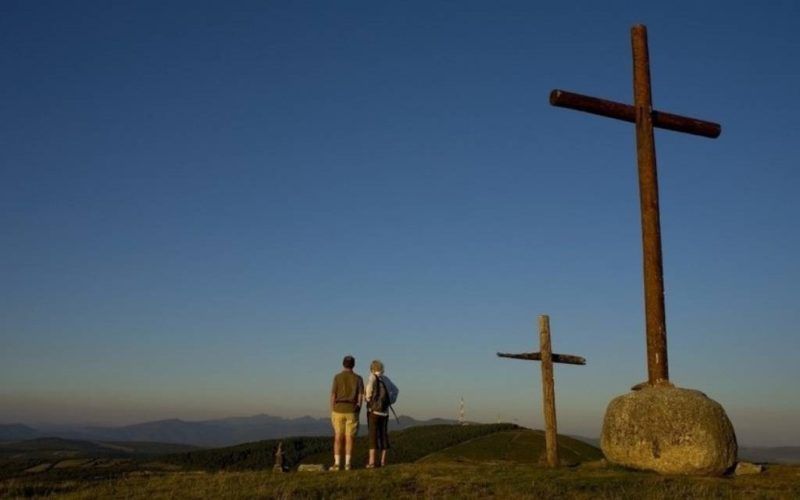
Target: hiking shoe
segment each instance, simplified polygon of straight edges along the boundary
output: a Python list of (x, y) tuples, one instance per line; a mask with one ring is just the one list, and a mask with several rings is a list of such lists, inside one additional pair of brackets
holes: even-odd
[(374, 464), (368, 464), (364, 467), (367, 469), (371, 469), (376, 468), (376, 465)]
[(351, 470), (351, 464), (346, 464), (345, 466), (345, 470)]
[(341, 466), (340, 465), (336, 465), (334, 464), (328, 468), (328, 471), (339, 471), (341, 470)]

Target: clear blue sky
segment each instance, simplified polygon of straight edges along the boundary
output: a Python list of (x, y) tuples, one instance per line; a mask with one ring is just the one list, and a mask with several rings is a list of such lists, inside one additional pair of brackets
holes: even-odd
[(629, 28), (640, 21), (649, 27), (655, 108), (717, 121), (724, 127), (719, 140), (657, 131), (670, 369), (675, 384), (702, 390), (725, 406), (744, 444), (800, 444), (800, 344), (799, 127), (800, 103), (800, 5), (795, 2), (548, 2), (5, 2), (0, 4), (0, 277), (0, 422), (129, 422), (168, 417), (199, 418), (257, 413), (325, 416), (329, 384), (345, 353), (354, 353), (361, 371), (377, 356), (401, 389), (399, 411), (419, 417), (454, 417), (463, 394), (470, 419), (542, 426), (538, 364), (496, 359), (495, 351), (537, 351), (536, 315), (550, 313), (555, 351), (586, 356), (586, 367), (562, 366), (555, 369), (560, 431), (597, 436), (607, 402), (646, 377), (634, 130), (630, 124), (548, 106), (548, 91), (560, 88), (628, 102), (632, 94)]

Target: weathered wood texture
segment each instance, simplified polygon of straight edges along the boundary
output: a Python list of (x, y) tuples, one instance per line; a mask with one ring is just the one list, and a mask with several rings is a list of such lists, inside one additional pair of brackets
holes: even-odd
[(651, 85), (647, 33), (645, 25), (634, 25), (631, 30), (631, 39), (633, 59), (634, 106), (557, 90), (552, 91), (550, 97), (551, 104), (627, 121), (635, 123), (641, 216), (643, 256), (643, 279), (644, 283), (648, 381), (650, 385), (669, 384), (664, 297), (663, 268), (655, 145), (653, 127), (659, 127), (714, 138), (719, 136), (721, 129), (720, 124), (654, 111), (652, 107)]
[(557, 468), (559, 464), (557, 444), (557, 432), (554, 385), (553, 363), (560, 363), (586, 365), (586, 360), (579, 356), (552, 353), (550, 334), (549, 316), (542, 314), (539, 318), (539, 334), (540, 352), (512, 354), (497, 352), (498, 357), (527, 360), (541, 361), (543, 404), (543, 411), (545, 423), (546, 457), (548, 466)]
[[(553, 106), (577, 110), (632, 123), (636, 122), (636, 112), (634, 106), (558, 89), (553, 89), (550, 94), (549, 101)], [(721, 125), (717, 123), (665, 112), (653, 110), (652, 115), (653, 127), (676, 131), (711, 138), (718, 138), (721, 133)]]
[[(552, 362), (557, 363), (580, 365), (585, 365), (586, 362), (585, 358), (579, 356), (551, 353)], [(497, 356), (500, 357), (525, 360), (542, 361), (542, 352), (524, 353), (517, 354), (505, 353), (499, 353), (498, 351)]]
[(646, 28), (642, 25), (635, 25), (631, 31), (634, 73), (634, 103), (636, 111), (636, 137), (643, 250), (643, 278), (644, 284), (648, 379), (652, 385), (669, 380), (667, 358), (666, 329), (661, 236), (656, 156), (652, 115), (652, 103), (648, 45)]
[(556, 468), (559, 464), (557, 442), (557, 430), (554, 385), (553, 365), (549, 321), (549, 317), (545, 315), (539, 316), (539, 330), (541, 359), (542, 388), (544, 405), (543, 405), (545, 425), (546, 453), (548, 466)]
[(523, 359), (527, 361), (542, 361), (542, 392), (545, 433), (545, 442), (547, 458), (547, 464), (551, 467), (558, 467), (558, 430), (556, 426), (556, 397), (555, 382), (553, 378), (553, 363), (564, 363), (572, 365), (586, 365), (586, 360), (582, 357), (569, 354), (553, 354), (552, 344), (550, 342), (550, 317), (544, 314), (539, 317), (539, 352), (526, 352), (519, 354), (512, 354), (498, 351), (497, 355), (502, 358)]

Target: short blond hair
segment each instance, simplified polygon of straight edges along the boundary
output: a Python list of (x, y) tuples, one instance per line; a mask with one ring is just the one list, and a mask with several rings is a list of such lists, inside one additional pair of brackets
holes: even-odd
[(379, 372), (383, 372), (384, 370), (384, 365), (381, 361), (376, 359), (371, 362), (370, 367), (370, 371), (374, 373)]

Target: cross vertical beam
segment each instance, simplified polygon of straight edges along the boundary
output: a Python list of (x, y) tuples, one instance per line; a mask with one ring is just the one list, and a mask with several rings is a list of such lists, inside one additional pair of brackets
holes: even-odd
[(557, 467), (559, 464), (557, 442), (557, 425), (555, 403), (553, 365), (550, 333), (549, 316), (542, 314), (539, 318), (539, 332), (541, 359), (542, 387), (543, 399), (543, 409), (545, 425), (546, 459), (549, 467)]
[(662, 254), (656, 158), (652, 112), (652, 102), (648, 44), (646, 26), (636, 25), (631, 30), (634, 75), (634, 101), (636, 125), (636, 137), (640, 198), (643, 253), (643, 266), (648, 378), (649, 384), (659, 384), (669, 381), (667, 353)]

